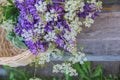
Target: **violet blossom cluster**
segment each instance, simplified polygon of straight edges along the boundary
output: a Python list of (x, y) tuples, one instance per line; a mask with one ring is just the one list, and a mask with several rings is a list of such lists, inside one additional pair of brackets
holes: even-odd
[(59, 48), (73, 53), (75, 50), (74, 46), (75, 47), (76, 46), (74, 43), (76, 39), (77, 34), (81, 31), (82, 27), (80, 26), (86, 25), (84, 26), (90, 27), (93, 22), (95, 17), (98, 16), (98, 12), (100, 11), (100, 7), (98, 2), (91, 0), (91, 3), (89, 0), (85, 2), (84, 0), (15, 0), (14, 2), (19, 10), (20, 14), (18, 18), (18, 22), (14, 30), (16, 34), (24, 38), (24, 42), (33, 54), (37, 54), (41, 52), (45, 52), (51, 46), (50, 44), (54, 45)]

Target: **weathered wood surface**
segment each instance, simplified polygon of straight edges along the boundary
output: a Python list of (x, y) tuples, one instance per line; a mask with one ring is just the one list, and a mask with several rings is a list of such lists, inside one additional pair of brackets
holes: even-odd
[[(88, 62), (89, 61), (110, 61), (108, 62), (112, 61), (120, 61), (120, 55), (115, 56), (113, 55), (98, 55), (100, 56), (92, 55), (87, 55)], [(113, 62), (113, 63), (114, 63), (115, 62)]]
[(113, 12), (109, 13), (101, 13), (101, 16), (100, 17), (96, 19), (95, 24), (92, 24), (94, 25), (90, 28), (87, 28), (83, 30), (83, 32), (79, 34), (77, 39), (77, 43), (79, 46), (83, 46), (84, 48), (84, 50), (83, 51), (88, 54), (95, 55), (120, 55), (120, 12)]

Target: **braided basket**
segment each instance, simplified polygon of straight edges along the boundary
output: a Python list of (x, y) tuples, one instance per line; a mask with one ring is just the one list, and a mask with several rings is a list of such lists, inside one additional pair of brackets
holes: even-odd
[(6, 32), (1, 26), (0, 28), (0, 65), (5, 65), (13, 67), (22, 66), (28, 65), (28, 64), (32, 62), (35, 57), (33, 54), (31, 54), (29, 50), (24, 50), (18, 49), (12, 46), (10, 42), (6, 40), (5, 36), (7, 35), (5, 34)]
[[(32, 54), (31, 53), (29, 50), (26, 50), (18, 49), (13, 46), (12, 45), (9, 41), (6, 40), (6, 33), (7, 33), (5, 29), (4, 30), (3, 26), (0, 26), (0, 65), (6, 65), (12, 67), (24, 66), (28, 65), (28, 64), (33, 62), (34, 60), (32, 59), (35, 59), (35, 56)], [(1, 0), (3, 1), (0, 0), (0, 5), (7, 5), (8, 4), (6, 0)], [(0, 17), (2, 17), (2, 14), (0, 10)]]

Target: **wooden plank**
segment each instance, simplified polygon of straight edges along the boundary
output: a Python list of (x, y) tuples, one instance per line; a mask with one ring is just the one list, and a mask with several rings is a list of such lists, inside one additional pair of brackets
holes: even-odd
[(106, 11), (110, 10), (108, 11), (116, 10), (120, 10), (120, 6), (113, 6), (109, 7), (103, 7), (102, 11), (103, 10)]
[(120, 61), (120, 55), (88, 55), (87, 57), (88, 61)]
[[(89, 62), (90, 61), (109, 61), (107, 62), (116, 61), (120, 61), (120, 55), (88, 55), (86, 56)], [(51, 58), (52, 61), (63, 61), (63, 59), (57, 59), (59, 58), (55, 59)], [(65, 57), (64, 55), (64, 59), (68, 60), (67, 59), (71, 56), (66, 55)]]

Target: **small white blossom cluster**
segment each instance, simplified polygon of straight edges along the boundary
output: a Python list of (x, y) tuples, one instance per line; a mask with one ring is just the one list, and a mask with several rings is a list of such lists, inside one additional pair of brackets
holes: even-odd
[(92, 15), (90, 13), (86, 18), (84, 22), (83, 20), (83, 24), (88, 27), (91, 27), (91, 24), (95, 23), (94, 22), (94, 20), (90, 18)]
[(19, 0), (20, 4), (21, 3), (25, 0)]
[(52, 57), (56, 59), (62, 59), (63, 55), (61, 51), (59, 49), (55, 49), (55, 50), (51, 52)]
[(53, 30), (52, 32), (48, 32), (48, 34), (44, 36), (44, 39), (47, 41), (54, 41), (57, 37), (56, 38), (56, 34)]
[(28, 21), (33, 22), (33, 18), (31, 14), (27, 14), (25, 17)]
[(39, 34), (43, 34), (44, 36), (44, 39), (47, 41), (54, 41), (56, 38), (56, 34), (54, 30), (50, 32), (47, 33), (49, 34), (44, 35), (45, 34), (44, 29), (45, 26), (44, 25), (42, 22), (39, 22), (39, 24), (35, 24), (34, 26), (34, 30), (27, 30), (23, 29), (23, 34), (21, 36), (25, 38), (25, 40), (30, 41), (28, 40), (32, 40), (37, 41), (39, 38)]
[[(55, 11), (54, 9), (49, 10), (51, 11), (46, 11), (47, 9), (47, 3), (44, 1), (45, 2), (39, 1), (37, 5), (36, 3), (35, 6), (38, 12), (42, 13), (43, 14), (39, 14), (44, 18), (42, 19), (46, 19), (44, 20), (48, 22), (53, 20), (56, 21), (57, 21), (57, 17), (58, 15)], [(56, 35), (55, 30), (53, 30), (49, 32), (45, 35), (44, 36), (43, 38), (47, 41), (54, 41), (56, 39)], [(44, 29), (45, 25), (41, 24), (40, 25), (36, 25), (36, 33), (38, 31), (40, 33), (44, 34)], [(39, 28), (40, 29), (37, 28), (38, 26)], [(44, 22), (44, 21), (43, 20), (43, 22)]]
[(61, 64), (54, 65), (53, 70), (54, 73), (59, 73), (57, 72), (68, 74), (71, 76), (77, 76), (78, 74), (75, 69), (73, 69), (71, 64), (69, 63), (63, 63), (60, 65)]
[(37, 41), (39, 38), (39, 34), (42, 33), (43, 35), (44, 31), (44, 24), (43, 26), (42, 22), (38, 22), (40, 23), (34, 25), (34, 30), (29, 29), (31, 30), (27, 30), (23, 29), (22, 32), (23, 30), (23, 34), (21, 36), (25, 38), (26, 41), (32, 40), (33, 41)]
[(43, 2), (40, 0), (37, 5), (36, 3), (35, 6), (38, 12), (40, 12), (44, 13), (47, 9), (46, 5), (48, 4), (45, 2)]
[(28, 80), (41, 80), (43, 79), (37, 78), (31, 78)]
[(84, 53), (80, 52), (77, 53), (79, 54), (74, 54), (74, 55), (68, 58), (68, 61), (70, 62), (66, 63), (58, 64), (53, 66), (53, 72), (56, 73), (60, 73), (58, 72), (68, 74), (71, 76), (77, 76), (78, 74), (75, 69), (72, 68), (72, 65), (78, 63), (82, 64), (86, 61), (87, 61), (86, 55)]
[(49, 50), (45, 53), (41, 54), (40, 57), (39, 64), (43, 64), (48, 63), (52, 60), (50, 60), (51, 57), (55, 59), (61, 59), (62, 58), (62, 54), (60, 50), (59, 49), (55, 49), (53, 50)]
[[(68, 25), (69, 24), (71, 28), (71, 32), (67, 31), (66, 32), (63, 36), (68, 40), (70, 40), (75, 41), (76, 39), (77, 34), (81, 32), (82, 30), (82, 26), (85, 25), (87, 27), (92, 27), (90, 26), (94, 23), (94, 19), (92, 19), (92, 17), (94, 13), (95, 12), (89, 12), (87, 16), (86, 14), (86, 17), (81, 19), (81, 18), (78, 17), (78, 12), (82, 12), (81, 13), (85, 11), (84, 8), (84, 6), (86, 6), (85, 2), (83, 1), (85, 0), (67, 0), (65, 6), (65, 11), (67, 11), (67, 14), (66, 12), (64, 18), (68, 21)], [(94, 9), (94, 7), (96, 11), (97, 9), (95, 8), (102, 9), (100, 8), (102, 6), (100, 5), (100, 7), (97, 7), (100, 3), (101, 4), (100, 2), (96, 2), (96, 0), (91, 0), (87, 2), (91, 4), (90, 7)], [(73, 45), (69, 45), (68, 49), (69, 48), (70, 51), (74, 46), (75, 48), (74, 43)], [(94, 4), (93, 6), (91, 5)]]
[(79, 20), (79, 18), (77, 17), (74, 18), (76, 19), (69, 24), (69, 25), (73, 27), (71, 27), (71, 32), (66, 31), (65, 35), (64, 36), (67, 40), (71, 40), (75, 41), (76, 39), (76, 35), (77, 37), (78, 32), (82, 31), (82, 28), (80, 27), (82, 24)]
[(102, 9), (102, 2), (100, 1), (96, 2), (96, 0), (90, 0), (86, 2), (88, 3), (92, 3), (96, 4), (96, 5), (98, 9)]
[(8, 32), (13, 30), (14, 27), (13, 22), (12, 20), (6, 20), (8, 21), (3, 21), (2, 25), (0, 26), (4, 27), (4, 30), (5, 28)]
[[(77, 15), (75, 11), (79, 9), (77, 8), (80, 8), (82, 6), (83, 7), (84, 6), (83, 1), (79, 0), (75, 1), (77, 0), (68, 0), (65, 5), (65, 9), (67, 12), (64, 17), (65, 17), (65, 19), (69, 21), (68, 24), (69, 24), (71, 28), (71, 32), (66, 31), (65, 35), (63, 36), (68, 40), (76, 41), (76, 38), (77, 34), (83, 29), (80, 27), (82, 24), (82, 23)], [(73, 45), (75, 44), (71, 45), (69, 50), (71, 50), (72, 47), (76, 47)]]
[(67, 2), (66, 0), (65, 9), (66, 11), (75, 12), (73, 11), (78, 10), (79, 7), (83, 7), (84, 5), (84, 1), (80, 0), (68, 0)]
[(69, 58), (69, 61), (73, 63), (72, 64), (78, 63), (83, 64), (85, 60), (86, 62), (87, 60), (86, 55), (84, 53), (80, 52), (77, 53), (79, 54), (74, 54), (73, 56)]
[(43, 14), (45, 18), (46, 21), (48, 22), (53, 20), (54, 18), (54, 21), (57, 21), (57, 17), (58, 15), (55, 11), (54, 9), (51, 9), (49, 13), (49, 11), (45, 12), (47, 9), (47, 3), (45, 2), (39, 1), (37, 5), (36, 3), (35, 6), (38, 12), (42, 13), (46, 13), (44, 14)]
[(34, 37), (33, 32), (32, 30), (25, 31), (27, 30), (23, 29), (24, 34), (20, 35), (25, 38), (26, 41), (33, 40), (33, 35)]
[(38, 23), (40, 24), (35, 24), (34, 27), (35, 28), (34, 32), (39, 34), (43, 34), (44, 32), (44, 27), (45, 27), (43, 23), (41, 22)]
[(40, 64), (44, 64), (50, 62), (50, 57), (51, 57), (49, 52), (47, 52), (40, 55), (39, 65)]
[(52, 21), (52, 20), (57, 21), (58, 19), (57, 20), (58, 15), (53, 8), (52, 10), (49, 11), (51, 12), (46, 12), (45, 17), (45, 18), (47, 22)]
[[(90, 13), (89, 14), (84, 20), (79, 18), (78, 17), (77, 13), (75, 13), (79, 11), (82, 12), (84, 11), (84, 7), (85, 5), (84, 0), (68, 0), (67, 2), (66, 0), (65, 9), (67, 12), (65, 15), (65, 19), (67, 19), (69, 24), (70, 25), (72, 29), (71, 28), (72, 32), (71, 30), (72, 33), (71, 34), (75, 36), (79, 33), (80, 33), (80, 32), (82, 29), (82, 27), (80, 26), (85, 25), (86, 27), (90, 27), (92, 23), (93, 25), (94, 21), (95, 20), (91, 19), (91, 17), (93, 13), (92, 12)], [(91, 0), (87, 2), (93, 4), (94, 2), (95, 6), (94, 4), (95, 8), (101, 9), (101, 5), (99, 7), (95, 7), (98, 6), (98, 5), (103, 3), (99, 2), (96, 2), (96, 0)]]
[[(81, 20), (80, 18), (79, 19), (77, 14), (76, 11), (82, 11), (83, 13), (84, 9), (83, 8), (85, 4), (84, 3), (82, 0), (77, 0), (76, 2), (75, 0), (68, 0), (65, 5), (65, 10), (69, 12), (65, 14), (65, 19), (67, 19), (69, 21), (69, 24), (71, 26), (71, 29), (72, 27), (75, 27), (76, 30), (74, 31), (74, 29), (73, 30), (75, 33), (72, 32), (74, 34), (78, 33), (78, 32), (80, 32), (81, 30), (77, 30), (77, 29), (79, 29), (79, 27), (81, 27), (81, 25), (85, 24)], [(75, 3), (73, 4), (73, 3)], [(74, 20), (75, 20), (75, 21)], [(77, 28), (76, 27), (77, 27)], [(76, 30), (77, 30), (77, 31)]]

